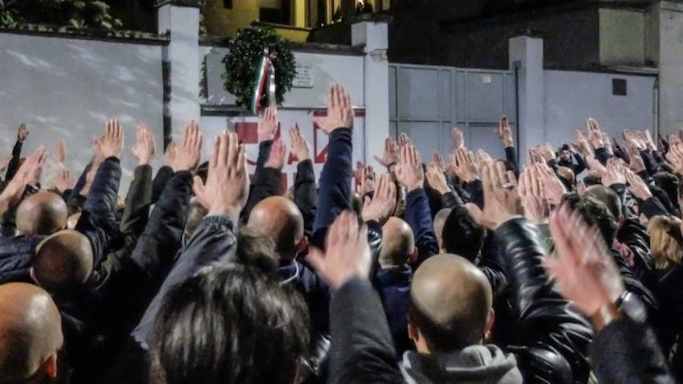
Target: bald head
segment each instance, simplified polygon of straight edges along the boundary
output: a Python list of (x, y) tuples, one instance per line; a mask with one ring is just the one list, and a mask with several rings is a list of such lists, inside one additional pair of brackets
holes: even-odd
[(398, 267), (403, 265), (408, 262), (409, 257), (415, 252), (415, 245), (414, 236), (411, 228), (406, 222), (399, 218), (395, 217), (391, 217), (382, 228), (382, 246), (379, 258), (379, 263), (382, 268)]
[(66, 204), (63, 198), (55, 193), (43, 191), (30, 196), (23, 201), (17, 209), (16, 218), (17, 229), (23, 234), (28, 235), (49, 235), (57, 231), (66, 227), (68, 212)]
[(83, 234), (72, 230), (64, 230), (48, 237), (40, 243), (32, 259), (32, 273), (37, 283), (53, 293), (60, 293), (77, 288), (86, 283), (93, 269), (94, 258), (91, 244)]
[(0, 383), (21, 382), (25, 379), (34, 376), (40, 370), (50, 370), (46, 365), (51, 361), (56, 365), (52, 367), (52, 374), (43, 371), (43, 375), (56, 376), (56, 367), (57, 351), (62, 348), (63, 341), (60, 314), (49, 294), (37, 286), (21, 283), (0, 284), (0, 341)]
[(440, 249), (443, 249), (443, 229), (445, 225), (446, 221), (452, 210), (452, 209), (448, 208), (444, 208), (439, 211), (435, 216), (433, 222), (433, 226), (436, 238)]
[(470, 345), (479, 343), (482, 339), (486, 329), (488, 316), (492, 305), (492, 292), (487, 278), (477, 267), (467, 260), (459, 256), (445, 254), (431, 257), (420, 266), (413, 276), (411, 287), (411, 304), (410, 321), (424, 336), (430, 349), (441, 352), (449, 352)]
[(249, 216), (248, 227), (257, 234), (269, 237), (275, 242), (276, 252), (280, 259), (290, 260), (296, 256), (297, 247), (303, 238), (304, 234), (304, 225), (302, 215), (298, 208), (292, 201), (280, 196), (274, 196), (263, 200), (254, 207)]

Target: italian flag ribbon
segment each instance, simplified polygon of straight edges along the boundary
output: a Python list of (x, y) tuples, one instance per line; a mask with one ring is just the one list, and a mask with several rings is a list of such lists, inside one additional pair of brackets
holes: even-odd
[(266, 92), (268, 92), (268, 97), (269, 105), (275, 104), (275, 93), (276, 91), (275, 76), (272, 60), (267, 50), (265, 50), (263, 55), (260, 60), (259, 67), (253, 93), (252, 104), (252, 113), (257, 115), (261, 112), (262, 108), (260, 101)]

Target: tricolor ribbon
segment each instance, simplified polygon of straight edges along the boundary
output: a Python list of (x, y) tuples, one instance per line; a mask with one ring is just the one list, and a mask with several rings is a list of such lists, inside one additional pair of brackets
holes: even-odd
[(267, 90), (268, 93), (268, 99), (269, 105), (273, 105), (276, 103), (275, 96), (276, 90), (275, 73), (272, 60), (267, 50), (264, 50), (264, 54), (260, 60), (252, 102), (252, 113), (257, 115), (261, 112), (262, 107), (260, 102)]

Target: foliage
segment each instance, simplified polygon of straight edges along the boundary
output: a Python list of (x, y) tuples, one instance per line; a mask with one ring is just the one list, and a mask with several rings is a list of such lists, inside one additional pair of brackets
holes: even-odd
[(64, 26), (76, 29), (89, 28), (111, 30), (122, 26), (121, 21), (110, 14), (110, 7), (105, 1), (99, 0), (0, 0), (0, 27), (13, 28), (21, 24), (46, 24)]
[[(228, 46), (229, 52), (223, 60), (226, 70), (223, 76), (225, 89), (237, 97), (237, 104), (246, 108), (250, 108), (259, 68), (259, 63), (266, 48), (270, 54), (275, 72), (276, 92), (276, 101), (278, 105), (283, 102), (285, 93), (290, 90), (296, 73), (294, 56), (286, 42), (270, 27), (251, 26), (240, 30), (234, 38), (229, 41)], [(261, 106), (267, 105), (267, 94), (260, 100)]]

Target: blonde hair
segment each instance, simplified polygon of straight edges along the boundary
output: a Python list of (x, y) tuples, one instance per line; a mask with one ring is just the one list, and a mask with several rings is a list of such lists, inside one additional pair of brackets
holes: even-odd
[(655, 260), (655, 269), (667, 269), (673, 264), (680, 264), (683, 253), (683, 238), (680, 227), (681, 221), (677, 218), (666, 216), (656, 216), (650, 220), (647, 228), (650, 239), (651, 252)]

